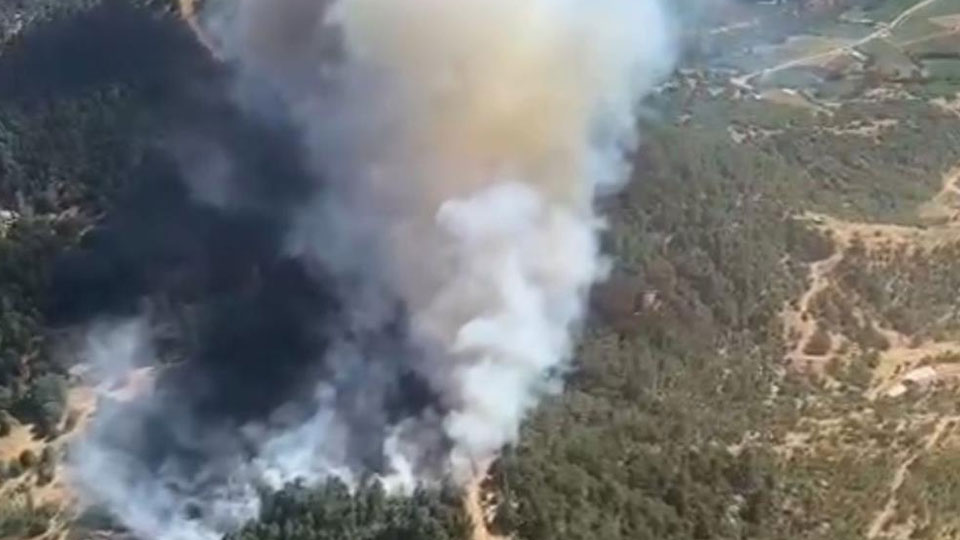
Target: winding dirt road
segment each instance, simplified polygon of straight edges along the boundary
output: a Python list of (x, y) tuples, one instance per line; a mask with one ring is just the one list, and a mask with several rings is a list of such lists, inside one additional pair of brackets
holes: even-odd
[(857, 48), (875, 39), (889, 37), (895, 29), (916, 12), (943, 0), (924, 0), (913, 5), (905, 10), (889, 23), (881, 23), (878, 29), (864, 37), (851, 43), (844, 44), (827, 51), (789, 60), (771, 67), (767, 67), (732, 79), (733, 84), (746, 88), (753, 88), (751, 82), (755, 78), (768, 75), (794, 67), (801, 66), (817, 60), (826, 59), (841, 53), (851, 53)]
[(897, 493), (904, 482), (911, 466), (924, 454), (934, 449), (943, 436), (947, 429), (953, 427), (960, 418), (960, 416), (950, 416), (939, 419), (933, 431), (927, 438), (922, 447), (912, 454), (898, 467), (890, 484), (890, 494), (884, 507), (873, 520), (867, 530), (867, 539), (875, 539), (883, 532), (884, 528), (895, 515), (897, 504)]

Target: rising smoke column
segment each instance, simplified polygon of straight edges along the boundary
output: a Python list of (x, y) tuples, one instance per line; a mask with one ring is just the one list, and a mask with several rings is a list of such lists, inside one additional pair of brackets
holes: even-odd
[[(470, 462), (486, 460), (516, 437), (521, 419), (543, 393), (551, 390), (570, 356), (572, 334), (583, 317), (588, 288), (606, 271), (596, 240), (603, 221), (593, 211), (594, 195), (617, 188), (629, 172), (625, 157), (635, 143), (635, 105), (671, 64), (667, 26), (657, 2), (630, 0), (426, 0), (402, 3), (393, 0), (342, 0), (332, 8), (331, 20), (343, 33), (347, 63), (341, 74), (341, 111), (360, 111), (348, 124), (372, 126), (375, 133), (347, 143), (364, 161), (344, 164), (341, 180), (351, 194), (352, 215), (377, 216), (374, 235), (385, 271), (380, 277), (404, 300), (411, 313), (415, 338), (434, 352), (421, 367), (451, 408), (442, 425), (454, 445), (452, 460), (455, 475), (469, 474)], [(320, 111), (312, 115), (311, 92), (292, 91), (314, 136), (317, 155), (332, 155), (324, 146), (341, 126), (325, 122), (313, 127), (310, 119), (329, 118)], [(294, 231), (308, 243), (323, 236), (310, 229)]]
[[(256, 252), (236, 263), (249, 278), (238, 301), (183, 299), (207, 321), (188, 357), (163, 376), (155, 393), (107, 408), (73, 457), (75, 477), (92, 499), (106, 504), (140, 536), (164, 540), (210, 539), (257, 514), (257, 487), (337, 476), (350, 483), (374, 473), (396, 489), (451, 479), (462, 483), (517, 435), (523, 417), (545, 393), (555, 391), (570, 358), (591, 285), (604, 276), (607, 266), (597, 243), (603, 220), (594, 210), (594, 196), (614, 191), (627, 177), (627, 157), (636, 141), (634, 107), (672, 65), (668, 26), (657, 0), (337, 0), (241, 0), (211, 7), (205, 23), (217, 52), (236, 72), (235, 99), (245, 116), (297, 137), (275, 139), (264, 129), (264, 146), (288, 145), (251, 160), (249, 140), (234, 144), (212, 136), (171, 146), (199, 214), (218, 223), (196, 250), (255, 237)], [(116, 364), (125, 365), (124, 352), (154, 350), (130, 342), (150, 338), (143, 325), (121, 321), (113, 334), (98, 322), (94, 341), (98, 365), (109, 364), (110, 343), (117, 343)], [(273, 192), (296, 195), (266, 203)]]

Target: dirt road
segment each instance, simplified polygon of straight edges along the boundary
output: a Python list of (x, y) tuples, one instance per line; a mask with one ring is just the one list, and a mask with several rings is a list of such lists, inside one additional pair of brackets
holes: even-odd
[(933, 431), (927, 438), (922, 447), (908, 457), (896, 470), (890, 485), (890, 495), (884, 507), (873, 520), (867, 530), (867, 539), (877, 538), (883, 531), (885, 526), (895, 514), (897, 503), (896, 495), (905, 480), (910, 468), (917, 459), (934, 449), (948, 428), (953, 427), (960, 418), (957, 416), (943, 417), (938, 421)]
[(881, 24), (877, 30), (860, 39), (831, 49), (827, 51), (789, 60), (771, 67), (764, 68), (732, 79), (732, 83), (740, 87), (752, 88), (751, 81), (757, 77), (768, 75), (794, 67), (801, 66), (819, 60), (830, 58), (841, 53), (848, 53), (861, 46), (875, 39), (889, 37), (894, 29), (895, 29), (916, 12), (942, 0), (925, 0), (910, 7), (901, 13), (892, 21), (886, 24)]

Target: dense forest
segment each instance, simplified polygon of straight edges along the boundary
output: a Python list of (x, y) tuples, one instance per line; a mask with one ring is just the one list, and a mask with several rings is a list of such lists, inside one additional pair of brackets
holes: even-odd
[[(32, 434), (44, 443), (42, 449), (22, 451), (0, 464), (0, 538), (24, 538), (38, 535), (63, 518), (58, 507), (34, 500), (27, 486), (43, 487), (53, 480), (60, 456), (58, 436), (75, 428), (77, 417), (68, 410), (69, 369), (76, 358), (61, 349), (60, 334), (66, 329), (56, 308), (55, 270), (65, 253), (79, 244), (129, 187), (146, 149), (159, 135), (162, 100), (173, 75), (194, 57), (183, 49), (197, 47), (167, 2), (79, 1), (52, 0), (41, 2), (5, 2), (0, 5), (0, 303), (0, 438), (19, 425), (30, 425)], [(164, 51), (158, 43), (179, 44)], [(74, 61), (64, 63), (60, 59), (73, 55)]]
[[(915, 223), (915, 208), (938, 192), (943, 173), (960, 161), (960, 119), (923, 100), (895, 96), (844, 103), (831, 113), (787, 105), (730, 98), (729, 92), (706, 93), (710, 75), (676, 75), (673, 87), (649, 102), (659, 116), (643, 121), (644, 142), (635, 157), (635, 176), (626, 191), (599, 202), (611, 222), (603, 242), (615, 265), (612, 277), (592, 293), (591, 311), (562, 394), (550, 397), (526, 423), (519, 444), (505, 449), (483, 488), (496, 502), (492, 531), (522, 540), (817, 539), (862, 539), (870, 507), (894, 470), (892, 453), (917, 445), (908, 429), (892, 435), (873, 429), (919, 410), (956, 412), (949, 393), (940, 392), (897, 403), (864, 399), (872, 356), (847, 365), (834, 364), (825, 377), (803, 377), (787, 370), (781, 311), (807, 287), (811, 264), (826, 258), (836, 247), (799, 215), (813, 211), (866, 222)], [(169, 84), (186, 70), (204, 69), (194, 42), (168, 2), (46, 0), (24, 10), (22, 1), (0, 5), (0, 292), (0, 438), (14, 421), (33, 424), (41, 436), (54, 439), (65, 426), (69, 366), (53, 346), (62, 325), (53, 309), (52, 273), (62, 253), (81, 243), (136, 180), (135, 174), (159, 133)], [(472, 527), (457, 489), (421, 490), (409, 496), (389, 495), (375, 481), (353, 490), (334, 480), (313, 489), (296, 484), (266, 495), (260, 519), (227, 538), (231, 540), (326, 539), (400, 540), (469, 538)], [(850, 323), (850, 310), (867, 311), (904, 334), (942, 338), (958, 336), (956, 247), (921, 253), (894, 247), (879, 257), (854, 245), (836, 271), (854, 302), (829, 289), (815, 303), (815, 313), (833, 329)], [(900, 512), (937, 515), (956, 511), (956, 457), (938, 454), (920, 457), (904, 484)], [(28, 537), (44, 532), (57, 512), (20, 495), (0, 507), (0, 537)], [(829, 417), (847, 418), (843, 426), (823, 435), (835, 454), (784, 452), (790, 434), (812, 432), (809, 422)], [(53, 451), (0, 463), (0, 482), (34, 470), (51, 470)], [(81, 43), (94, 64), (54, 72), (44, 61)], [(875, 139), (851, 133), (878, 120), (889, 126)], [(864, 351), (881, 350), (884, 345), (858, 327)], [(920, 538), (943, 525), (931, 517)], [(156, 43), (176, 44), (160, 52)]]
[[(6, 3), (3, 9), (18, 13), (20, 32), (5, 43), (0, 61), (0, 169), (0, 339), (0, 408), (10, 411), (15, 417), (35, 424), (42, 434), (53, 431), (64, 413), (65, 367), (57, 358), (48, 340), (51, 272), (57, 256), (80, 239), (128, 183), (147, 142), (158, 135), (150, 118), (160, 106), (156, 101), (174, 68), (162, 69), (157, 62), (171, 62), (166, 55), (190, 57), (182, 47), (156, 52), (156, 43), (172, 43), (171, 36), (190, 37), (162, 2), (52, 2), (31, 5), (29, 11)], [(62, 53), (85, 50), (67, 68), (49, 61)]]
[(469, 538), (473, 525), (462, 509), (460, 493), (456, 490), (444, 491), (420, 490), (408, 496), (388, 495), (377, 481), (351, 491), (339, 481), (332, 480), (321, 486), (310, 490), (294, 484), (266, 497), (259, 522), (250, 524), (242, 530), (227, 536), (227, 540), (454, 540)]
[[(852, 107), (828, 119), (788, 110), (730, 107), (726, 101), (697, 101), (701, 111), (692, 124), (647, 126), (647, 140), (637, 158), (636, 177), (625, 193), (602, 202), (612, 221), (605, 242), (616, 261), (615, 275), (593, 293), (594, 315), (583, 334), (565, 392), (543, 404), (526, 425), (521, 440), (496, 463), (485, 488), (494, 494), (496, 514), (491, 526), (494, 532), (524, 539), (861, 538), (869, 511), (864, 503), (881, 490), (892, 465), (883, 451), (856, 458), (845, 454), (796, 456), (786, 462), (778, 449), (789, 432), (806, 429), (804, 415), (839, 415), (864, 407), (879, 418), (890, 418), (902, 405), (886, 404), (876, 409), (862, 398), (865, 363), (852, 364), (833, 374), (845, 388), (824, 394), (820, 381), (787, 375), (780, 310), (804, 288), (810, 263), (824, 259), (835, 246), (797, 215), (805, 211), (833, 212), (866, 220), (907, 220), (908, 210), (935, 194), (941, 174), (960, 157), (952, 143), (960, 133), (960, 121), (925, 105), (898, 102)], [(877, 147), (853, 138), (819, 138), (814, 132), (871, 119), (878, 113), (903, 118), (903, 128), (885, 136), (892, 146)], [(716, 117), (720, 114), (734, 122), (759, 124), (758, 114), (791, 114), (791, 131), (748, 145), (734, 143)], [(827, 144), (839, 145), (851, 161), (824, 162), (830, 174), (811, 174), (808, 156), (825, 153)], [(930, 291), (920, 280), (916, 306), (937, 297), (949, 308), (952, 296)], [(280, 527), (276, 515), (267, 511), (264, 526), (246, 531), (250, 538), (272, 538), (265, 527)], [(938, 133), (923, 152), (910, 152), (919, 133)], [(792, 136), (814, 147), (782, 143)], [(943, 288), (950, 289), (950, 271), (944, 270)], [(867, 274), (862, 283), (876, 283), (883, 278)], [(813, 410), (808, 395), (822, 396)], [(883, 442), (884, 433), (872, 432), (867, 436)], [(831, 187), (820, 184), (823, 178), (834, 179)], [(943, 320), (935, 310), (928, 317)]]

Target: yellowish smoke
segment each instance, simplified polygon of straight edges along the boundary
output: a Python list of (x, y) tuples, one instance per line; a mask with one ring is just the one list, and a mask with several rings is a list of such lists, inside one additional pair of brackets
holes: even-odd
[(515, 438), (520, 421), (570, 355), (571, 335), (582, 317), (588, 287), (604, 273), (595, 238), (599, 221), (591, 209), (596, 190), (623, 181), (623, 153), (635, 141), (633, 105), (670, 63), (667, 28), (658, 4), (651, 0), (339, 0), (332, 19), (342, 29), (350, 61), (376, 74), (398, 119), (369, 179), (370, 197), (384, 199), (398, 218), (389, 223), (391, 279), (411, 307), (420, 337), (446, 352), (429, 371), (454, 408), (444, 425), (457, 446), (454, 461), (484, 460)]

